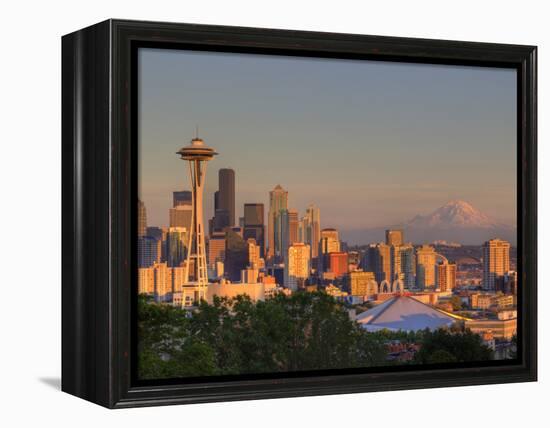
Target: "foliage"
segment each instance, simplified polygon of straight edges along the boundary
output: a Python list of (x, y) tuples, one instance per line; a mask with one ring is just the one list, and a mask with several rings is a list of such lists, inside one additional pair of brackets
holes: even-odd
[(376, 366), (408, 363), (401, 361), (387, 362), (387, 342), (394, 341), (419, 345), (420, 349), (411, 364), (432, 364), (487, 360), (492, 358), (492, 351), (483, 344), (480, 337), (458, 325), (448, 329), (411, 332), (382, 330), (377, 332), (368, 332), (349, 318), (346, 308), (332, 297), (323, 292), (296, 292), (289, 296), (280, 294), (264, 301), (252, 302), (248, 296), (238, 296), (233, 299), (215, 297), (211, 304), (203, 302), (192, 312), (166, 305), (152, 303), (140, 295), (138, 313), (139, 361), (139, 377), (145, 379), (279, 372)]
[(492, 353), (491, 349), (484, 345), (480, 336), (468, 330), (461, 332), (455, 332), (445, 329), (439, 329), (435, 331), (423, 330), (423, 337), (420, 350), (415, 356), (415, 363), (420, 364), (457, 362), (471, 362), (488, 360), (492, 359)]
[(383, 364), (386, 355), (383, 343), (378, 337), (370, 335), (349, 319), (347, 311), (329, 295), (321, 292), (310, 293), (298, 292), (290, 296), (278, 295), (271, 299), (254, 303), (246, 296), (239, 296), (234, 299), (216, 297), (211, 305), (203, 301), (191, 317), (186, 317), (183, 310), (163, 305), (149, 304), (140, 299), (139, 333), (140, 337), (140, 377), (145, 378), (178, 377), (220, 374), (235, 374), (359, 367)]

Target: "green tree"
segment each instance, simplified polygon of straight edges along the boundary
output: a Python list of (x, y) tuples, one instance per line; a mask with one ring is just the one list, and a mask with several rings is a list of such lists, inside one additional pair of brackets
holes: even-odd
[(464, 332), (454, 333), (446, 329), (439, 329), (435, 331), (425, 330), (420, 344), (421, 346), (415, 357), (415, 363), (422, 364), (440, 362), (458, 362), (483, 361), (492, 359), (492, 353), (491, 349), (484, 345), (479, 335), (475, 334), (468, 330)]

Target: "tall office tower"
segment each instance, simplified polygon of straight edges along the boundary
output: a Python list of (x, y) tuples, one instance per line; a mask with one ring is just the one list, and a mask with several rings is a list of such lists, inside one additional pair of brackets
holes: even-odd
[(428, 245), (424, 245), (416, 250), (416, 287), (422, 290), (424, 289), (435, 287), (435, 282), (436, 260), (437, 254), (432, 246)]
[(298, 224), (299, 222), (298, 211), (294, 209), (287, 209), (288, 231), (288, 241), (290, 245), (295, 244), (293, 243), (299, 242), (298, 237)]
[(451, 291), (455, 288), (456, 284), (456, 277), (457, 267), (455, 263), (450, 263), (445, 260), (437, 264), (436, 269), (436, 288), (443, 292)]
[(246, 240), (248, 248), (248, 266), (255, 269), (259, 269), (260, 267), (260, 248), (256, 243), (256, 241), (252, 238)]
[(333, 228), (326, 228), (320, 231), (320, 249), (321, 253), (325, 254), (335, 252), (340, 252), (340, 247), (339, 234), (337, 230)]
[(187, 229), (180, 227), (170, 227), (167, 232), (165, 243), (165, 260), (169, 267), (173, 267), (180, 266), (186, 258), (187, 250), (188, 234)]
[(319, 244), (321, 237), (320, 216), (320, 212), (319, 208), (312, 204), (307, 207), (305, 216), (301, 220), (302, 225), (301, 226), (302, 229), (301, 236), (298, 242), (303, 242), (309, 245), (312, 253), (311, 255), (312, 259), (317, 258), (319, 253)]
[(215, 214), (212, 220), (212, 229), (211, 233), (223, 231), (230, 227), (230, 214), (228, 210), (224, 209), (216, 209)]
[(173, 207), (176, 207), (182, 205), (192, 205), (192, 192), (190, 191), (174, 191), (173, 194)]
[(491, 239), (483, 244), (482, 248), (483, 268), (483, 280), (482, 287), (486, 290), (495, 290), (496, 279), (510, 270), (510, 243), (506, 241), (498, 239)]
[(208, 241), (208, 266), (212, 271), (216, 269), (217, 265), (215, 264), (218, 262), (224, 262), (225, 258), (226, 242), (225, 232), (216, 232), (212, 235), (211, 235)]
[(401, 246), (390, 245), (391, 271), (391, 281), (398, 279), (404, 280), (404, 276), (401, 267)]
[(344, 252), (330, 252), (329, 255), (329, 271), (333, 273), (335, 278), (340, 278), (348, 273), (348, 253)]
[(270, 197), (270, 203), (268, 215), (268, 258), (272, 259), (275, 258), (280, 260), (284, 257), (282, 246), (282, 223), (281, 219), (282, 211), (288, 209), (288, 192), (283, 189), (279, 184), (269, 193)]
[(295, 243), (288, 248), (288, 261), (285, 265), (284, 272), (284, 286), (294, 291), (304, 286), (310, 272), (310, 250), (309, 245), (301, 243)]
[(354, 296), (370, 296), (378, 293), (378, 284), (376, 283), (375, 276), (373, 272), (361, 271), (353, 271), (348, 274), (346, 284), (347, 291)]
[(181, 204), (169, 209), (169, 227), (183, 227), (187, 230), (191, 230), (192, 212), (193, 214), (192, 205)]
[(218, 179), (219, 177), (218, 209), (225, 210), (228, 212), (229, 220), (229, 226), (231, 227), (235, 225), (235, 173), (233, 169), (227, 168), (219, 169)]
[(386, 244), (389, 245), (399, 246), (403, 245), (403, 230), (399, 229), (389, 229), (385, 231), (386, 239)]
[(264, 204), (258, 203), (246, 203), (244, 206), (244, 215), (243, 238), (246, 240), (252, 238), (255, 240), (260, 249), (260, 257), (265, 257), (265, 236), (264, 213)]
[(155, 263), (159, 263), (161, 259), (161, 243), (162, 241), (150, 236), (142, 236), (138, 238), (138, 267), (143, 268), (152, 266)]
[(249, 261), (248, 250), (248, 245), (239, 234), (229, 229), (226, 233), (226, 245), (224, 265), (225, 273), (226, 277), (233, 282), (237, 282), (240, 278), (241, 270), (246, 269), (248, 266)]
[(400, 252), (401, 272), (403, 276), (403, 282), (405, 288), (411, 290), (415, 288), (416, 282), (416, 265), (415, 252), (414, 248), (411, 244), (407, 244), (400, 247)]
[(195, 281), (189, 285), (198, 287), (195, 300), (205, 299), (206, 295), (206, 288), (208, 284), (207, 266), (205, 248), (205, 236), (203, 220), (203, 192), (206, 176), (206, 164), (217, 154), (213, 148), (207, 147), (202, 139), (197, 137), (191, 140), (191, 144), (183, 148), (177, 152), (183, 160), (188, 162), (191, 185), (193, 214), (192, 212), (192, 227), (188, 234), (188, 239), (186, 284), (192, 275)]
[(339, 235), (337, 230), (333, 228), (326, 228), (320, 231), (320, 239), (318, 245), (317, 268), (319, 273), (324, 272), (328, 270), (330, 265), (329, 254), (332, 253), (340, 252), (341, 247), (340, 246)]
[(298, 212), (293, 209), (282, 209), (281, 212), (281, 242), (283, 254), (283, 259), (286, 260), (287, 255), (289, 246), (297, 242), (298, 242)]
[(376, 244), (370, 244), (366, 249), (362, 265), (364, 270), (374, 272), (376, 280), (379, 283), (385, 280), (391, 282), (392, 265), (391, 260), (391, 247), (383, 243)]
[(146, 236), (147, 232), (147, 218), (145, 205), (142, 201), (138, 199), (138, 237), (145, 236)]

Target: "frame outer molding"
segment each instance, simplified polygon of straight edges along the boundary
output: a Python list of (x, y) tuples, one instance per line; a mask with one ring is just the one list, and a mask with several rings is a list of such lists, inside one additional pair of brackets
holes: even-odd
[[(62, 37), (62, 391), (110, 408), (302, 396), (422, 388), (533, 381), (537, 380), (536, 329), (536, 220), (536, 47), (465, 42), (199, 25), (108, 20)], [(518, 132), (518, 174), (522, 197), (518, 199), (518, 213), (522, 213), (522, 284), (522, 313), (518, 326), (523, 340), (521, 365), (413, 370), (391, 372), (226, 381), (145, 387), (132, 385), (131, 307), (133, 218), (131, 179), (136, 154), (132, 150), (131, 49), (134, 42), (194, 45), (200, 49), (330, 57), (341, 57), (433, 63), (499, 64), (518, 68), (521, 96), (518, 100), (521, 128)]]

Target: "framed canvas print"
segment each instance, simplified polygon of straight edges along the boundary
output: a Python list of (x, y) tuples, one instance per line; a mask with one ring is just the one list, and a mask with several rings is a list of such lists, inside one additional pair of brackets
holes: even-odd
[(62, 390), (110, 408), (530, 381), (536, 380), (536, 47), (526, 46), (197, 25), (109, 20), (62, 37), (63, 160), (63, 308)]

